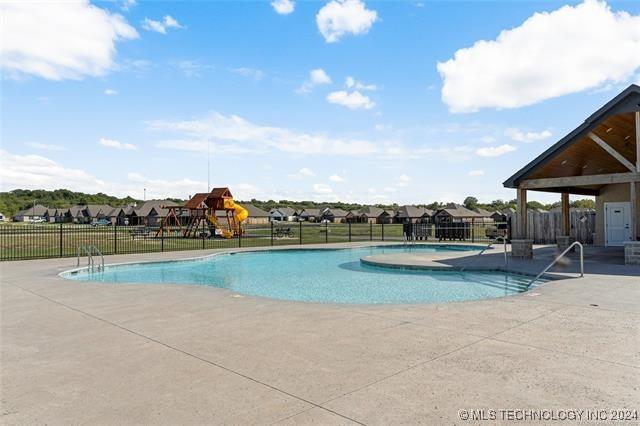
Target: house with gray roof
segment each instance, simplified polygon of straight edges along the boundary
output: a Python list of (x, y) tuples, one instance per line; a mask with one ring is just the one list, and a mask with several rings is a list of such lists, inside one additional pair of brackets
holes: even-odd
[(348, 212), (342, 209), (336, 208), (326, 208), (322, 213), (322, 220), (326, 220), (330, 222), (341, 223), (346, 223), (347, 219)]
[(48, 211), (48, 208), (40, 204), (37, 204), (29, 208), (21, 211), (17, 213), (13, 216), (13, 220), (19, 222), (39, 221), (43, 220), (47, 220), (46, 216)]
[(366, 206), (358, 210), (358, 222), (364, 223), (385, 224), (392, 223), (395, 213), (386, 211), (384, 209), (374, 206)]
[(396, 222), (401, 223), (428, 223), (432, 222), (433, 211), (423, 207), (419, 207), (411, 205), (406, 205), (399, 207), (395, 214)]
[(275, 208), (270, 210), (269, 215), (272, 221), (297, 221), (298, 212), (294, 209), (290, 207), (281, 207)]
[(169, 200), (148, 200), (137, 206), (133, 210), (130, 216), (130, 224), (136, 225), (159, 226), (164, 216), (165, 218), (170, 210), (164, 206), (177, 206), (178, 204)]
[(299, 212), (298, 217), (300, 221), (317, 222), (321, 221), (322, 219), (322, 213), (320, 209), (316, 208), (306, 208)]

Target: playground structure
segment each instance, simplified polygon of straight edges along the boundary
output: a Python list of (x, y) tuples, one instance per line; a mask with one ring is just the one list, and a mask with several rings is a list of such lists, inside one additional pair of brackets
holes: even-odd
[[(156, 236), (162, 237), (165, 233), (170, 234), (172, 230), (185, 238), (215, 237), (220, 236), (227, 239), (242, 236), (243, 231), (242, 224), (248, 217), (248, 211), (243, 207), (235, 203), (228, 187), (212, 188), (211, 193), (200, 193), (196, 194), (182, 206), (166, 206), (168, 213), (162, 222)], [(188, 213), (186, 225), (183, 230), (182, 219), (187, 211)], [(224, 212), (224, 216), (218, 216), (217, 211)], [(222, 222), (226, 222), (226, 227)]]

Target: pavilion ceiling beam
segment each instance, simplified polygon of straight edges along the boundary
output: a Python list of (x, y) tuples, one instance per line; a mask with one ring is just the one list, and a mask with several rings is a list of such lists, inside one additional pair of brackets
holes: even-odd
[(537, 189), (552, 188), (580, 186), (603, 185), (621, 183), (640, 182), (640, 173), (633, 172), (631, 173), (619, 173), (592, 175), (535, 179), (531, 179), (522, 181), (519, 186), (525, 189)]
[(637, 169), (633, 164), (617, 151), (598, 136), (591, 131), (588, 135), (591, 140), (592, 140), (631, 171), (636, 173)]

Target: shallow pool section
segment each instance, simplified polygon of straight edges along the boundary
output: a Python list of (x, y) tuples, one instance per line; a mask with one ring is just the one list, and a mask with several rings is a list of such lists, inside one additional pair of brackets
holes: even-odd
[(416, 252), (467, 251), (480, 249), (473, 246), (445, 246), (423, 245), (414, 247), (394, 246), (384, 246), (350, 249), (306, 249), (276, 250), (222, 254), (198, 260), (145, 263), (106, 267), (104, 271), (67, 273), (63, 274), (66, 278), (82, 281), (94, 281), (108, 283), (164, 283), (205, 285), (228, 289), (235, 293), (285, 300), (331, 303), (365, 304), (421, 303), (472, 300), (499, 297), (525, 291), (529, 277), (498, 272), (418, 271), (380, 268), (362, 265), (359, 259), (365, 256), (406, 251)]

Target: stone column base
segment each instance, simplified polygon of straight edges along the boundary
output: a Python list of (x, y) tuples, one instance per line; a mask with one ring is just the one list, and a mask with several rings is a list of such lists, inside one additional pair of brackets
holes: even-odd
[(512, 256), (524, 258), (529, 259), (533, 257), (533, 240), (529, 239), (517, 239), (515, 240), (511, 240), (511, 252)]
[(625, 241), (624, 243), (625, 265), (640, 265), (640, 241)]
[[(563, 251), (576, 240), (574, 238), (570, 236), (557, 236), (557, 242), (558, 248), (561, 252)], [(575, 252), (575, 247), (571, 248), (571, 252)]]

